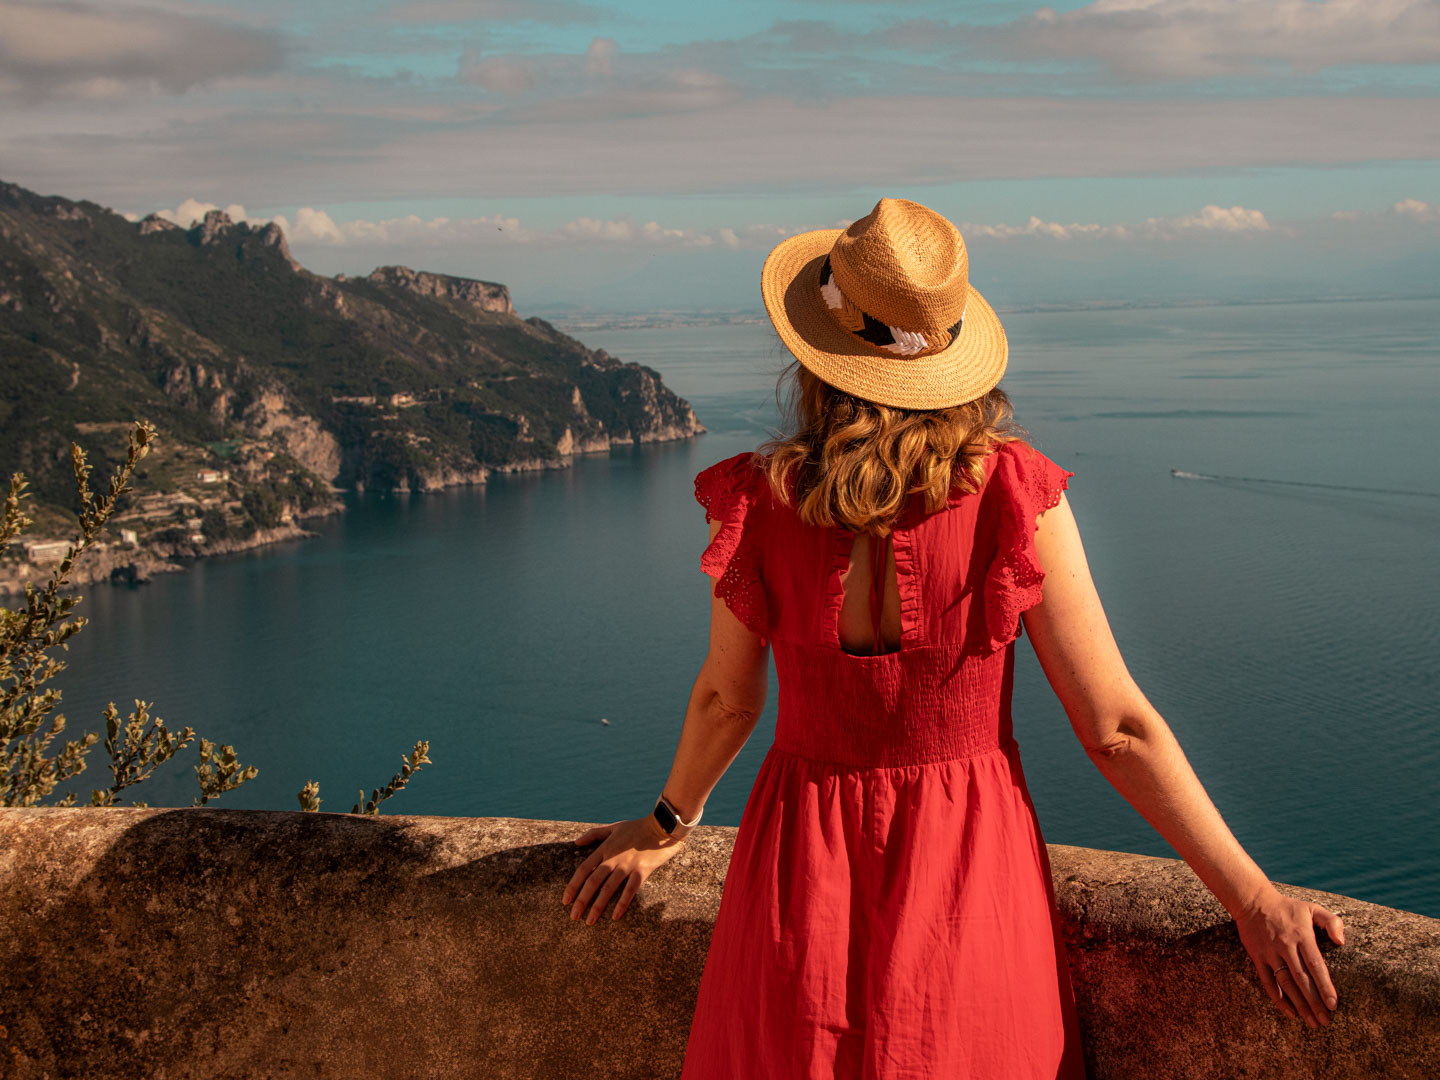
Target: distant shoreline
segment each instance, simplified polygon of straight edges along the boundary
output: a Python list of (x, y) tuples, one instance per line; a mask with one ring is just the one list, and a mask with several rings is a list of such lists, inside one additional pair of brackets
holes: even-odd
[[(111, 540), (97, 540), (77, 561), (62, 592), (97, 584), (144, 584), (157, 575), (184, 571), (201, 559), (247, 552), (289, 540), (309, 538), (317, 534), (298, 523), (343, 513), (344, 505), (338, 500), (298, 517), (295, 521), (270, 528), (259, 528), (248, 537), (212, 541), (181, 553), (176, 545), (154, 545), (134, 546)], [(23, 595), (26, 582), (36, 589), (43, 587), (58, 560), (31, 562), (22, 557), (19, 561), (7, 557), (0, 565), (0, 597)]]
[[(344, 493), (365, 494), (365, 488), (350, 489), (334, 489), (335, 498), (322, 506), (294, 515), (294, 520), (272, 528), (259, 528), (248, 537), (209, 541), (201, 545), (128, 545), (110, 538), (96, 541), (76, 563), (63, 592), (97, 584), (131, 585), (149, 583), (156, 575), (183, 572), (202, 559), (248, 552), (290, 540), (307, 539), (317, 534), (300, 523), (345, 513)], [(369, 490), (397, 494), (431, 494), (463, 487), (484, 487), (492, 476), (571, 469), (575, 459), (611, 453), (616, 446), (686, 441), (707, 433), (702, 425), (698, 431), (670, 436), (618, 441), (607, 447), (579, 450), (557, 459), (533, 459), (502, 466), (482, 467), (483, 479), (465, 478), (425, 487), (373, 488)], [(36, 563), (7, 553), (0, 554), (0, 598), (23, 594), (26, 581), (38, 589), (47, 580), (59, 557)], [(12, 542), (12, 549), (24, 550), (25, 543), (64, 544), (72, 538), (30, 536)]]
[[(1440, 293), (1397, 295), (1354, 295), (1317, 297), (1156, 299), (1152, 300), (1091, 300), (994, 306), (999, 314), (1036, 314), (1107, 311), (1187, 309), (1217, 307), (1239, 307), (1440, 300)], [(565, 332), (684, 328), (723, 325), (765, 325), (770, 321), (762, 308), (710, 311), (621, 311), (615, 312), (562, 310), (540, 308), (540, 315)]]

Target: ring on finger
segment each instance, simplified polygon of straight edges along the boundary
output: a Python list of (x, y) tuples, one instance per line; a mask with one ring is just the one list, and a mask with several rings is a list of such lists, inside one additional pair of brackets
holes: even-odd
[[(1271, 971), (1275, 980), (1277, 990), (1281, 995), (1283, 1001), (1287, 996), (1294, 999), (1297, 1003), (1303, 999), (1303, 993), (1300, 988), (1292, 970), (1287, 966), (1282, 966)], [(1282, 976), (1290, 976), (1289, 986), (1282, 980)]]

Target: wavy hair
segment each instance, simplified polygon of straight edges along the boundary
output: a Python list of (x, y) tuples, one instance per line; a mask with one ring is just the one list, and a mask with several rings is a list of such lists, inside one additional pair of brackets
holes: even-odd
[(777, 384), (777, 402), (788, 388), (782, 407), (791, 435), (780, 434), (758, 447), (769, 484), (777, 498), (789, 506), (791, 479), (799, 517), (809, 524), (886, 536), (912, 493), (923, 493), (928, 513), (943, 508), (953, 483), (966, 492), (977, 492), (984, 480), (984, 458), (1001, 443), (1026, 440), (1029, 434), (1014, 421), (1011, 401), (998, 385), (980, 398), (952, 407), (927, 410), (897, 408), (866, 401), (829, 385), (796, 361), (783, 371)]

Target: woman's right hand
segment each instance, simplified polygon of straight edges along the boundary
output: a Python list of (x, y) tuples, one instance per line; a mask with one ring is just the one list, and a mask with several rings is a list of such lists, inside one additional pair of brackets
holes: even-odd
[(1261, 983), (1276, 1006), (1289, 1017), (1301, 1016), (1311, 1028), (1327, 1025), (1339, 999), (1316, 939), (1314, 927), (1318, 922), (1338, 945), (1345, 944), (1341, 917), (1316, 903), (1286, 897), (1272, 886), (1235, 917), (1242, 942), (1255, 965)]
[(652, 814), (641, 818), (616, 822), (591, 828), (574, 840), (577, 845), (603, 841), (579, 866), (564, 890), (562, 903), (572, 906), (571, 919), (578, 919), (594, 898), (586, 922), (592, 926), (618, 888), (624, 887), (611, 918), (619, 919), (651, 873), (674, 856), (685, 841), (666, 835)]

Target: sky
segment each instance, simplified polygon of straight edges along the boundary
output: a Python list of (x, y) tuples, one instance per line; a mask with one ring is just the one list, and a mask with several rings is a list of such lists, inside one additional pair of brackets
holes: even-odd
[(887, 195), (927, 204), (961, 227), (975, 283), (999, 309), (1059, 303), (1435, 295), (1440, 274), (1440, 0), (1105, 0), (1040, 7), (1027, 0), (827, 0), (741, 0), (704, 4), (647, 0), (0, 0), (0, 178), (44, 193), (91, 200), (137, 218), (155, 211), (184, 224), (218, 206), (237, 219), (280, 222), (296, 258), (315, 273), (356, 275), (393, 263), (510, 284), (519, 311), (760, 311), (759, 275), (766, 251), (789, 234), (850, 223)]

